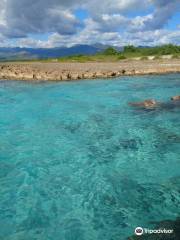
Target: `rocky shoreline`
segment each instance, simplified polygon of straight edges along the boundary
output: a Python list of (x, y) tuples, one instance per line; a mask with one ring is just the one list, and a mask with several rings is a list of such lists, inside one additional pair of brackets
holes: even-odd
[(6, 63), (0, 63), (0, 80), (20, 80), (53, 81), (63, 81), (83, 79), (109, 78), (122, 76), (135, 75), (158, 74), (162, 74), (180, 72), (180, 59), (173, 59), (169, 60), (168, 59), (164, 60), (126, 60), (118, 62), (88, 62), (84, 63), (70, 62), (70, 63), (36, 62), (28, 63), (30, 62)]

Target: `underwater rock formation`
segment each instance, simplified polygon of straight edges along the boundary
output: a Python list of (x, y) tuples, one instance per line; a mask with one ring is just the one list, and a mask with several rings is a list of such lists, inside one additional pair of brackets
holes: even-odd
[(165, 110), (169, 111), (171, 110), (178, 109), (180, 106), (180, 100), (179, 102), (178, 97), (180, 97), (180, 96), (175, 96), (175, 97), (170, 99), (173, 101), (163, 102), (157, 102), (156, 100), (152, 99), (148, 99), (141, 102), (130, 102), (129, 105), (135, 107), (135, 109), (144, 110), (153, 110), (160, 111)]
[(180, 95), (176, 96), (171, 97), (171, 100), (176, 101), (180, 101)]
[(158, 102), (156, 100), (152, 99), (149, 99), (145, 100), (141, 102), (130, 102), (129, 104), (132, 106), (138, 107), (149, 108), (153, 108), (157, 106), (158, 106)]

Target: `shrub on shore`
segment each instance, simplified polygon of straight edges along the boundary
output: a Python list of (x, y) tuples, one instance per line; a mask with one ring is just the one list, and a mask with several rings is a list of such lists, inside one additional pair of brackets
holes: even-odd
[(180, 46), (175, 45), (171, 44), (166, 44), (166, 45), (151, 47), (135, 47), (131, 45), (127, 46), (124, 47), (123, 53), (126, 54), (133, 54), (137, 55), (138, 54), (142, 56), (162, 55), (179, 54), (180, 56)]
[(141, 60), (148, 60), (148, 57), (146, 56), (144, 56), (139, 59)]
[(119, 53), (116, 49), (112, 47), (109, 47), (103, 51), (102, 54), (105, 55), (118, 55)]
[(116, 61), (125, 59), (138, 58), (142, 60), (147, 60), (147, 59), (151, 60), (155, 59), (159, 59), (163, 58), (164, 55), (172, 55), (173, 58), (180, 58), (180, 46), (172, 45), (173, 44), (169, 44), (165, 45), (152, 47), (136, 47), (132, 45), (125, 46), (122, 51), (118, 51), (117, 49), (113, 47), (109, 47), (101, 52), (91, 55), (80, 55), (82, 54), (63, 57), (62, 57), (57, 60), (61, 62), (64, 61), (82, 62), (97, 61), (102, 61), (100, 62), (107, 61)]
[(179, 59), (180, 57), (180, 55), (176, 54), (173, 54), (172, 58), (175, 59)]
[(122, 60), (127, 58), (123, 55), (119, 54), (117, 58), (118, 60)]

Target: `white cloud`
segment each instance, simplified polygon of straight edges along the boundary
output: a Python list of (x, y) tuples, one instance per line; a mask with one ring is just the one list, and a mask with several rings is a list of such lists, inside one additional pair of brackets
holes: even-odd
[(138, 10), (144, 9), (148, 7), (148, 1), (146, 0), (106, 0), (102, 1), (92, 0), (91, 1), (87, 1), (85, 5), (91, 12), (92, 15), (107, 14), (117, 14), (129, 12), (136, 12), (138, 7)]
[(43, 48), (62, 47), (64, 46), (69, 47), (79, 44), (90, 44), (88, 45), (99, 43), (117, 46), (122, 46), (131, 44), (137, 46), (152, 46), (171, 43), (179, 44), (180, 34), (180, 30), (175, 31), (165, 30), (146, 31), (130, 32), (125, 32), (123, 35), (118, 32), (111, 32), (101, 33), (97, 30), (90, 30), (87, 26), (87, 28), (83, 30), (78, 34), (74, 35), (70, 38), (65, 35), (61, 35), (57, 33), (51, 35), (47, 41), (37, 41), (33, 39), (29, 39), (25, 38), (25, 39), (19, 41), (18, 45), (22, 47), (26, 47), (31, 46)]
[(73, 13), (72, 11), (73, 7), (72, 1), (66, 0), (68, 1), (48, 0), (20, 0), (22, 1), (16, 0), (4, 0), (1, 4), (5, 10), (3, 18), (6, 23), (3, 29), (1, 26), (1, 32), (8, 37), (24, 37), (31, 33), (56, 32), (64, 34), (71, 34), (75, 33), (78, 29), (80, 23)]
[(6, 24), (5, 17), (5, 8), (6, 0), (1, 0), (0, 3), (0, 27), (3, 26), (7, 25)]
[[(89, 44), (98, 43), (118, 45), (130, 44), (141, 45), (151, 45), (170, 42), (179, 44), (179, 29), (173, 31), (167, 30), (164, 28), (175, 12), (179, 10), (180, 6), (179, 0), (106, 0), (102, 1), (98, 0), (65, 0), (0, 0), (0, 46), (4, 45), (4, 40), (7, 45), (12, 45), (24, 47), (50, 47), (71, 46), (77, 44)], [(88, 11), (89, 17), (84, 20), (79, 20), (75, 13), (76, 9), (83, 9)], [(34, 34), (50, 34), (48, 40), (38, 40), (30, 36)], [(136, 15), (139, 11), (147, 13), (143, 15)]]

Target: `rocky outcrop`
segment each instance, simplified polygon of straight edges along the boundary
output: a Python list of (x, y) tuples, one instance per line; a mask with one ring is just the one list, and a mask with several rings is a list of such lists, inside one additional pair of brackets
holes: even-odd
[[(123, 76), (141, 75), (150, 74), (160, 74), (169, 73), (180, 72), (180, 60), (174, 60), (164, 60), (158, 61), (154, 60), (150, 62), (141, 60), (137, 61), (131, 60), (127, 60), (116, 62), (88, 62), (84, 63), (74, 62), (67, 62), (63, 63), (57, 62), (46, 62), (48, 63), (41, 62), (37, 62), (29, 63), (31, 62), (13, 63), (0, 63), (0, 79), (17, 80), (37, 80), (65, 81), (83, 79), (108, 78)], [(172, 99), (177, 101), (177, 97)]]

